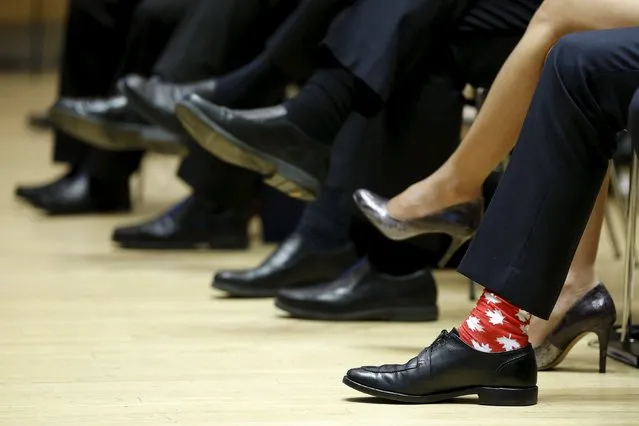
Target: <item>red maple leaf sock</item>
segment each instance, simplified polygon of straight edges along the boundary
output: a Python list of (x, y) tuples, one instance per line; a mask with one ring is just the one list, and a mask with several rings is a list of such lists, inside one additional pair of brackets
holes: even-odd
[(460, 338), (470, 346), (479, 351), (486, 352), (503, 352), (515, 350), (523, 347), (528, 344), (527, 330), (531, 315), (517, 307), (495, 294), (484, 290), (475, 307), (462, 325), (458, 329)]

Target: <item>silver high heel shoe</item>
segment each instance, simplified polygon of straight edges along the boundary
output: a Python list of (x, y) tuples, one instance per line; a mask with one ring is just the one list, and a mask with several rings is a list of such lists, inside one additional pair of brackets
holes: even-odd
[(396, 241), (409, 239), (421, 235), (433, 233), (442, 233), (451, 236), (452, 240), (449, 248), (439, 262), (438, 267), (444, 267), (456, 251), (473, 236), (480, 223), (483, 216), (484, 206), (483, 198), (468, 202), (458, 204), (420, 218), (404, 221), (393, 218), (389, 213), (387, 207), (388, 200), (364, 189), (359, 189), (354, 194), (354, 200), (358, 207), (373, 225), (388, 238)]

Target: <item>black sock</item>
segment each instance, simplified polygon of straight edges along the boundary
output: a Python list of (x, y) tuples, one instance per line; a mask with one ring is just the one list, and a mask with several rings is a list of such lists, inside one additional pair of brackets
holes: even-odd
[(331, 145), (353, 109), (355, 86), (355, 78), (350, 72), (342, 68), (319, 69), (301, 89), (297, 97), (284, 103), (286, 107), (290, 121), (312, 138), (326, 144)]
[(303, 214), (297, 227), (296, 232), (304, 236), (319, 250), (328, 250), (340, 248), (350, 243), (349, 231), (351, 214), (348, 206), (343, 200), (344, 192), (338, 188), (323, 187), (317, 200), (313, 203), (308, 205)]
[(280, 99), (273, 99), (272, 104), (281, 102), (288, 79), (276, 66), (272, 64), (267, 55), (262, 54), (248, 64), (237, 70), (220, 78), (217, 83), (213, 98), (209, 100), (217, 104), (232, 108), (253, 108), (267, 106), (270, 100), (278, 95)]

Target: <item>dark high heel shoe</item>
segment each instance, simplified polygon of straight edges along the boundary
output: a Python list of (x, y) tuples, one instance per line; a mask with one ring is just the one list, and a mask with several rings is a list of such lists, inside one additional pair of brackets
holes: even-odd
[(596, 333), (599, 343), (599, 372), (604, 374), (606, 370), (607, 350), (608, 344), (616, 318), (616, 311), (613, 299), (603, 284), (600, 283), (585, 295), (568, 311), (563, 319), (555, 328), (550, 335), (539, 347), (535, 348), (535, 352), (538, 370), (542, 371), (554, 368), (561, 363), (567, 354), (578, 341), (588, 333)]
[(439, 262), (439, 267), (444, 267), (456, 251), (473, 236), (481, 221), (484, 209), (483, 199), (458, 204), (420, 218), (404, 221), (393, 218), (389, 213), (387, 207), (388, 200), (364, 189), (359, 189), (354, 194), (355, 203), (368, 219), (374, 225), (388, 238), (394, 240), (403, 240), (430, 233), (442, 233), (451, 236), (452, 240), (449, 248)]

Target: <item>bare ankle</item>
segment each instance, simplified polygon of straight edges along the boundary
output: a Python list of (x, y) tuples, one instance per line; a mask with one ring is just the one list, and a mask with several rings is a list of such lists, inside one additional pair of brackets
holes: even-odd
[(566, 278), (564, 285), (564, 289), (573, 292), (587, 292), (596, 286), (599, 282), (595, 272), (594, 267), (589, 267), (585, 268), (575, 268), (570, 270)]

